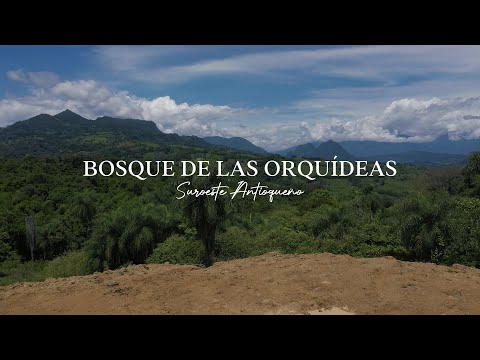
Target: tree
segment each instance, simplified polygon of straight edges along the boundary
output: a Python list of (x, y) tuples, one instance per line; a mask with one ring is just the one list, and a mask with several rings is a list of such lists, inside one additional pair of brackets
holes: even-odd
[(8, 243), (8, 233), (1, 231), (0, 232), (0, 263), (10, 258), (14, 253), (11, 247)]
[[(213, 255), (215, 247), (216, 234), (217, 228), (224, 223), (226, 216), (226, 202), (223, 196), (218, 196), (216, 200), (214, 196), (203, 195), (205, 196), (186, 196), (184, 210), (187, 217), (190, 220), (197, 231), (197, 235), (204, 245), (204, 258), (203, 263), (206, 267), (213, 265)], [(219, 182), (218, 177), (213, 175), (208, 177), (193, 177), (191, 181), (191, 186), (198, 189), (209, 189), (214, 186), (218, 186)]]
[(36, 228), (34, 220), (31, 216), (27, 216), (25, 220), (26, 226), (26, 237), (28, 245), (30, 249), (31, 255), (31, 259), (33, 262), (34, 258), (34, 254), (36, 239)]
[(450, 194), (457, 194), (461, 190), (464, 178), (462, 177), (461, 168), (453, 166), (444, 168), (430, 169), (426, 171), (424, 175), (419, 178), (421, 185), (425, 190), (434, 192), (435, 191), (446, 191)]
[(457, 263), (470, 266), (480, 267), (480, 199), (474, 198), (461, 197), (456, 199), (456, 205), (455, 209), (448, 218), (447, 222), (449, 226), (449, 231), (450, 237), (447, 242), (443, 255), (442, 262), (449, 264)]
[(462, 172), (465, 177), (465, 181), (467, 188), (472, 188), (474, 193), (480, 197), (480, 152), (475, 152), (470, 154), (467, 164)]
[(400, 205), (399, 219), (400, 223), (399, 229), (400, 237), (407, 250), (418, 260), (432, 261), (439, 257), (447, 240), (450, 238), (447, 221), (449, 217), (449, 213), (454, 205), (446, 193), (439, 193), (429, 196), (418, 194), (407, 199)]
[(480, 152), (474, 152), (469, 155), (469, 156), (467, 164), (464, 169), (463, 171), (465, 175), (479, 175), (480, 173)]
[(86, 239), (85, 235), (86, 231), (79, 218), (73, 216), (67, 213), (61, 216), (57, 216), (50, 219), (49, 222), (39, 227), (37, 238), (37, 249), (43, 252), (43, 256), (44, 260), (48, 260), (60, 255), (68, 251), (80, 249), (83, 246)]
[(95, 270), (114, 269), (120, 266), (131, 262), (135, 264), (144, 263), (153, 250), (155, 245), (171, 233), (174, 226), (174, 221), (172, 216), (167, 207), (163, 205), (157, 206), (153, 204), (147, 204), (138, 208), (128, 209), (120, 209), (109, 215), (101, 219), (97, 225), (88, 246), (89, 251), (92, 262), (91, 267)]
[(92, 221), (96, 214), (95, 198), (93, 192), (84, 192), (77, 195), (73, 198), (70, 210), (72, 214), (77, 217), (86, 229), (85, 237), (88, 237), (90, 234), (91, 225)]

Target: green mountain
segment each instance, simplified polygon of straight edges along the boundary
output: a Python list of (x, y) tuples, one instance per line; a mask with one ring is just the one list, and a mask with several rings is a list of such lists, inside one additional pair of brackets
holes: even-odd
[(260, 154), (267, 154), (267, 151), (262, 148), (255, 145), (249, 141), (245, 139), (240, 137), (236, 137), (228, 138), (217, 136), (211, 136), (213, 137), (208, 137), (202, 138), (207, 142), (213, 145), (216, 145), (242, 151), (255, 153)]
[(309, 143), (297, 146), (289, 150), (285, 155), (292, 157), (298, 157), (318, 159), (333, 160), (334, 157), (337, 156), (337, 160), (352, 160), (355, 158), (350, 154), (339, 144), (331, 140), (326, 142), (322, 143), (316, 146), (312, 143)]
[(199, 147), (211, 150), (212, 146), (205, 141), (195, 136), (180, 136), (176, 134), (166, 134), (158, 130), (154, 122), (135, 119), (121, 119), (109, 117), (100, 117), (95, 120), (89, 120), (69, 110), (66, 110), (56, 115), (41, 114), (26, 120), (17, 122), (10, 126), (0, 129), (0, 157), (52, 156), (82, 153), (105, 154), (123, 156), (164, 150), (165, 146), (178, 146)]

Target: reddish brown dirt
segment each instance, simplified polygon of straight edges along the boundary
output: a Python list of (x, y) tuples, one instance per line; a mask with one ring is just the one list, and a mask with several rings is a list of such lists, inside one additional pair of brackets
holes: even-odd
[(284, 255), (272, 254), (251, 258), (218, 263), (207, 269), (185, 265), (138, 265), (119, 270), (79, 277), (52, 279), (39, 283), (24, 283), (0, 287), (0, 314), (335, 314), (344, 313), (367, 314), (480, 314), (480, 270), (457, 265), (449, 267), (425, 263), (412, 263), (398, 261), (392, 258), (361, 259), (324, 253), (307, 255)]

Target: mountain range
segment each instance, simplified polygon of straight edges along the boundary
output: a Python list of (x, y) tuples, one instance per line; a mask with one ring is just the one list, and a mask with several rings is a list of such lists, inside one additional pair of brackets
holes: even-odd
[(431, 142), (417, 143), (409, 142), (395, 143), (370, 141), (312, 142), (277, 151), (274, 153), (289, 157), (319, 158), (328, 159), (332, 158), (332, 154), (337, 155), (340, 160), (344, 159), (349, 160), (353, 159), (384, 162), (390, 160), (394, 160), (398, 163), (409, 163), (419, 165), (432, 166), (458, 164), (465, 161), (469, 153), (476, 151), (480, 151), (480, 139), (468, 140), (458, 140), (456, 141), (450, 140), (446, 134)]
[(450, 140), (448, 135), (444, 135), (431, 142), (413, 143), (415, 142), (387, 142), (365, 141), (345, 141), (339, 142), (347, 151), (354, 154), (359, 157), (376, 156), (386, 154), (396, 154), (415, 151), (437, 153), (466, 155), (471, 152), (480, 150), (480, 139), (466, 140), (463, 139), (454, 141)]
[(209, 149), (213, 147), (200, 138), (193, 136), (180, 136), (176, 134), (165, 134), (159, 130), (154, 122), (134, 119), (121, 119), (109, 117), (100, 117), (95, 120), (89, 120), (69, 110), (66, 110), (56, 115), (41, 114), (26, 120), (17, 122), (5, 128), (0, 128), (0, 155), (8, 157), (48, 156), (78, 153), (90, 153), (107, 154), (114, 153), (118, 155), (137, 153), (141, 149), (145, 151), (153, 150), (152, 146), (159, 144), (166, 145), (174, 145), (195, 146)]
[(437, 153), (424, 151), (406, 151), (406, 152), (394, 154), (383, 154), (366, 156), (362, 158), (363, 160), (385, 162), (392, 160), (396, 161), (398, 163), (406, 163), (427, 166), (436, 166), (460, 164), (466, 161), (468, 155), (458, 154)]
[[(153, 121), (133, 119), (121, 119), (104, 116), (91, 121), (69, 110), (67, 110), (55, 115), (41, 114), (0, 129), (0, 157), (51, 156), (80, 153), (127, 155), (162, 151), (168, 153), (166, 146), (184, 147), (189, 152), (193, 147), (201, 151), (209, 151), (217, 149), (230, 149), (258, 154), (269, 154), (265, 150), (240, 137), (227, 138), (216, 136), (203, 138), (162, 133)], [(451, 141), (447, 136), (441, 136), (434, 141), (426, 143), (416, 143), (406, 142), (400, 143), (378, 142), (372, 141), (312, 142), (274, 152), (287, 157), (297, 157), (329, 160), (337, 156), (337, 160), (356, 160), (382, 161), (394, 160), (400, 163), (411, 163), (419, 165), (442, 165), (462, 163), (471, 151), (480, 151), (480, 139)]]

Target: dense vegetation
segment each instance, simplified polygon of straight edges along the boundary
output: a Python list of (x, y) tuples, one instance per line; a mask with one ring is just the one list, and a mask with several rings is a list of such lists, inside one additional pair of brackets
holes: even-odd
[[(272, 204), (263, 196), (253, 202), (251, 198), (212, 202), (207, 198), (176, 200), (175, 186), (185, 178), (150, 178), (140, 181), (132, 177), (83, 177), (83, 160), (104, 159), (95, 149), (90, 155), (80, 152), (54, 157), (43, 153), (34, 157), (4, 156), (0, 161), (0, 284), (90, 273), (140, 263), (186, 263), (210, 265), (214, 261), (246, 257), (274, 251), (287, 253), (333, 252), (365, 257), (390, 255), (403, 260), (428, 261), (444, 264), (459, 263), (480, 268), (480, 153), (472, 153), (466, 166), (430, 169), (423, 169), (408, 165), (398, 166), (398, 175), (392, 178), (323, 178), (311, 181), (300, 178), (249, 178), (251, 184), (259, 181), (273, 188), (301, 188), (307, 192), (299, 197), (276, 197)], [(257, 158), (260, 162), (279, 156), (273, 155), (264, 156), (181, 143), (166, 144), (128, 139), (128, 148), (123, 145), (117, 155), (142, 159), (169, 160), (207, 159), (232, 162)], [(32, 262), (25, 221), (30, 215), (36, 224), (35, 243)], [(216, 179), (191, 179), (204, 186)], [(240, 179), (234, 178), (229, 181), (234, 185)], [(11, 136), (10, 143), (21, 140)]]
[[(0, 160), (0, 282), (5, 283), (21, 280), (40, 279), (52, 276), (65, 276), (117, 268), (128, 264), (149, 262), (200, 263), (205, 260), (201, 239), (212, 247), (211, 255), (217, 260), (246, 257), (274, 251), (289, 253), (328, 252), (370, 257), (388, 255), (407, 260), (430, 261), (447, 264), (460, 263), (480, 268), (480, 155), (475, 153), (465, 169), (445, 169), (423, 170), (408, 166), (400, 167), (396, 178), (341, 179), (325, 178), (311, 182), (301, 179), (259, 179), (272, 187), (292, 186), (306, 189), (307, 193), (299, 197), (276, 198), (272, 204), (265, 197), (253, 202), (250, 198), (206, 204), (211, 200), (202, 196), (205, 205), (190, 197), (178, 202), (175, 198), (175, 186), (180, 180), (176, 178), (152, 178), (142, 181), (129, 177), (82, 177), (82, 159), (78, 158)], [(36, 244), (32, 264), (25, 229), (26, 215), (32, 216), (36, 225)], [(250, 156), (235, 153), (235, 159)], [(225, 152), (224, 158), (233, 155)], [(206, 228), (201, 224), (213, 224)]]

